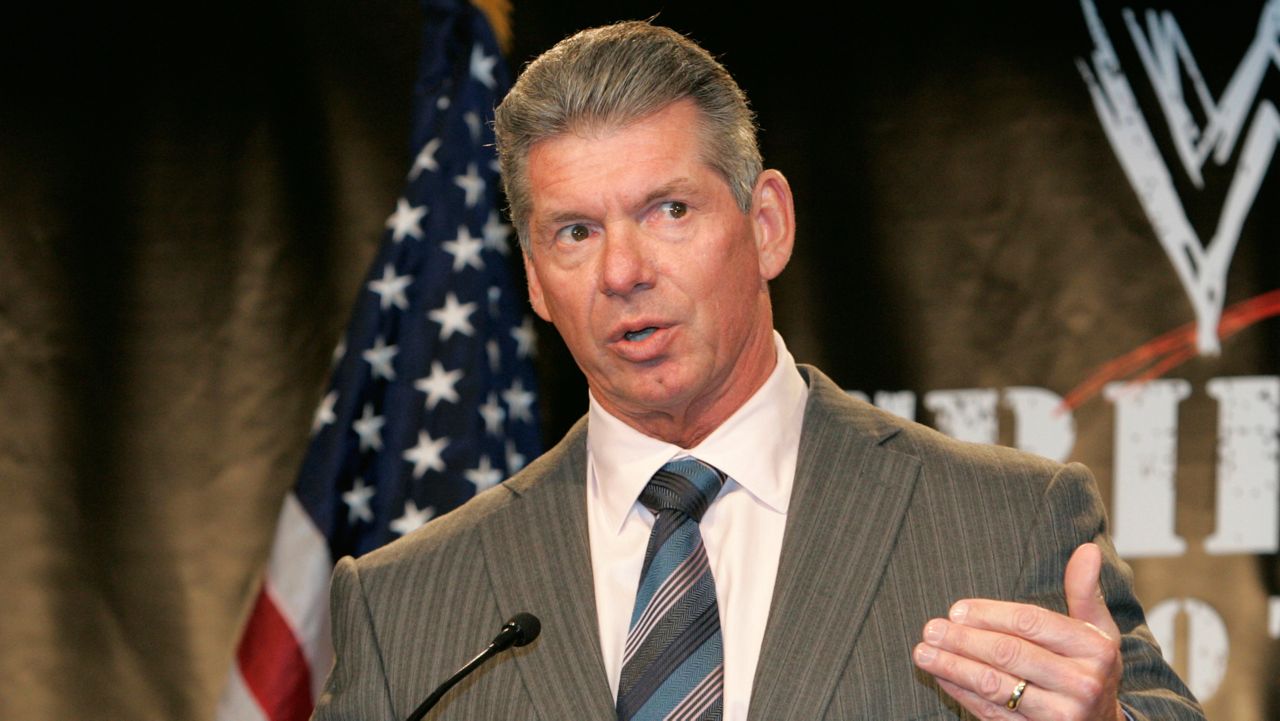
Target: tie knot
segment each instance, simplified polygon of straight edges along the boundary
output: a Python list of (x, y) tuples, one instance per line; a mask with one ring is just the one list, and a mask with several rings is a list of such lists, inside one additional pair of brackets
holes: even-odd
[(688, 457), (669, 462), (657, 471), (641, 493), (639, 500), (655, 515), (665, 510), (679, 511), (698, 523), (713, 499), (717, 496), (724, 481), (724, 474), (717, 469), (694, 458)]

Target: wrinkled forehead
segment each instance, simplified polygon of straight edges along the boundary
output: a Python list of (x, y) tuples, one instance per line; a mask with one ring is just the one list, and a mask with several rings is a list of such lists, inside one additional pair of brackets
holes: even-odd
[[(525, 154), (524, 171), (527, 180), (532, 180), (529, 173), (529, 162), (539, 154), (545, 159), (556, 154), (558, 149), (573, 146), (576, 150), (588, 146), (606, 147), (615, 138), (653, 122), (657, 119), (674, 113), (683, 116), (684, 121), (674, 128), (668, 127), (665, 132), (671, 144), (689, 148), (691, 154), (712, 170), (716, 169), (708, 150), (715, 145), (708, 136), (709, 126), (703, 113), (690, 98), (685, 97), (662, 105), (642, 114), (625, 117), (584, 117), (575, 119), (562, 131), (540, 138), (529, 146)], [(580, 141), (569, 145), (564, 140)], [(531, 185), (531, 191), (536, 192), (537, 188)]]

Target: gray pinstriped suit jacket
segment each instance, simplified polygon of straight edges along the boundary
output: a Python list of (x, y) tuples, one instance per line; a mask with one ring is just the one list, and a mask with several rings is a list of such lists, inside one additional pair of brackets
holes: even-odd
[[(911, 649), (927, 619), (944, 615), (953, 601), (966, 597), (1016, 599), (1064, 611), (1060, 578), (1073, 548), (1104, 533), (1104, 511), (1091, 477), (1083, 465), (1064, 466), (1004, 448), (963, 444), (850, 398), (816, 368), (800, 366), (810, 386), (793, 494), (774, 595), (752, 695), (750, 717), (756, 721), (838, 719), (967, 719), (911, 662)], [(541, 638), (494, 661), (450, 692), (427, 719), (508, 720), (612, 719), (613, 705), (599, 651), (585, 514), (586, 423), (582, 420), (561, 442), (523, 472), (406, 538), (354, 561), (343, 558), (334, 572), (332, 597), (334, 641), (338, 657), (314, 716), (318, 721), (403, 720), (433, 688), (484, 647), (509, 615), (526, 609), (542, 618)], [(1104, 592), (1122, 631), (1126, 668), (1121, 700), (1136, 720), (1203, 718), (1183, 685), (1162, 660), (1145, 626), (1124, 567), (1105, 540)]]

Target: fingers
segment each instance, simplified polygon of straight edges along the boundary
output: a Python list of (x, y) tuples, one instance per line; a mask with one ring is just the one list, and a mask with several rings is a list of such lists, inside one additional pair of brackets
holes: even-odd
[(1052, 652), (1030, 641), (1006, 634), (972, 628), (935, 618), (926, 625), (923, 634), (925, 642), (917, 648), (917, 659), (923, 656), (944, 671), (941, 676), (973, 690), (989, 700), (1004, 702), (1019, 679), (1031, 679), (1047, 690), (1071, 692), (1075, 690), (1063, 686), (1072, 675), (1063, 673), (1062, 659)]
[(968, 599), (954, 604), (949, 613), (950, 621), (971, 628), (991, 631), (1027, 640), (1058, 655), (1075, 658), (1093, 657), (1115, 645), (1119, 634), (1104, 605), (1109, 631), (1082, 619), (1073, 618), (1033, 605), (982, 599)]
[[(986, 719), (1058, 718), (1063, 719), (1104, 718), (1100, 713), (1116, 707), (1114, 688), (1096, 675), (1077, 673), (1070, 666), (1034, 678), (1007, 672), (983, 662), (924, 643), (916, 645), (913, 656), (918, 667), (936, 677), (941, 688), (979, 718)], [(1027, 684), (1015, 704), (1014, 697), (1019, 683), (1025, 680)], [(1044, 684), (1038, 683), (1035, 678), (1045, 680)]]
[[(935, 677), (946, 692), (980, 718), (989, 719), (1018, 718), (1007, 706), (1018, 684), (1021, 679), (961, 655), (949, 652), (926, 643), (918, 644), (913, 656), (918, 666)], [(1023, 694), (1018, 705), (1018, 711), (1027, 711), (1030, 716), (1039, 709), (1033, 690), (1029, 688)]]
[(1064, 575), (1064, 589), (1070, 617), (1090, 624), (1114, 638), (1119, 636), (1119, 631), (1107, 606), (1100, 587), (1100, 574), (1102, 563), (1101, 550), (1094, 543), (1086, 543), (1077, 548), (1068, 562)]
[(1021, 710), (1031, 711), (1020, 704), (1017, 711), (1007, 709), (1006, 703), (992, 702), (967, 689), (940, 678), (937, 683), (944, 691), (977, 717), (981, 719), (1002, 720), (1024, 719)]

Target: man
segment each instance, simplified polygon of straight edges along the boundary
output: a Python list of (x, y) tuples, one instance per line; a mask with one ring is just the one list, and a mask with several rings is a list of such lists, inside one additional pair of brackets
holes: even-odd
[(851, 399), (816, 369), (796, 365), (773, 327), (767, 282), (783, 271), (792, 250), (795, 225), (790, 188), (780, 172), (762, 169), (746, 99), (726, 71), (699, 47), (665, 28), (628, 23), (579, 33), (532, 62), (498, 110), (496, 129), (512, 214), (522, 239), (532, 307), (560, 331), (591, 389), (589, 413), (560, 444), (516, 477), (403, 540), (335, 570), (333, 601), (336, 663), (316, 718), (403, 718), (441, 681), (482, 647), (506, 617), (525, 609), (543, 618), (543, 636), (455, 688), (433, 719), (844, 719), (1003, 718), (1142, 719), (1203, 718), (1193, 698), (1159, 656), (1130, 587), (1128, 572), (1105, 538), (1102, 506), (1088, 471), (999, 448), (962, 444)]

